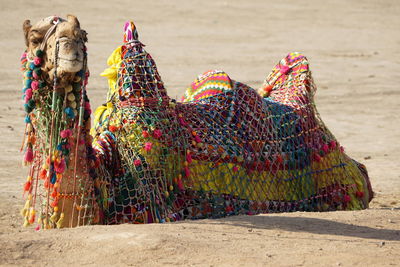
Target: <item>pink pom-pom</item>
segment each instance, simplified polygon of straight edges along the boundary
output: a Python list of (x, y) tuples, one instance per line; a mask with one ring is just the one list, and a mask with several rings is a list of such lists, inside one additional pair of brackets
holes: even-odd
[(346, 204), (347, 203), (351, 201), (351, 197), (348, 195), (344, 195), (343, 200)]
[(188, 167), (184, 167), (185, 175), (187, 178), (190, 177), (190, 171)]
[(182, 118), (178, 118), (179, 123), (183, 126), (187, 126), (188, 125), (186, 121)]
[(42, 59), (38, 57), (35, 57), (33, 61), (33, 63), (37, 66), (41, 64), (42, 63)]
[(40, 229), (40, 225), (38, 224), (35, 229), (35, 231), (39, 231)]
[(162, 131), (158, 129), (157, 129), (153, 131), (153, 137), (157, 139), (159, 139), (162, 135)]
[(136, 159), (135, 161), (134, 159), (134, 165), (137, 166), (141, 165), (141, 160), (140, 159)]
[(321, 156), (317, 153), (315, 153), (314, 156), (314, 160), (318, 162), (320, 162), (322, 160)]
[(27, 103), (28, 103), (31, 98), (30, 98), (26, 95), (25, 94), (24, 102)]
[(190, 165), (192, 162), (192, 158), (190, 153), (187, 153), (186, 156), (186, 160)]
[(202, 141), (201, 138), (197, 135), (194, 137), (196, 142), (199, 143), (203, 142)]
[(329, 146), (326, 144), (325, 143), (322, 147), (322, 150), (326, 153), (330, 152), (329, 151)]
[(184, 187), (181, 179), (179, 179), (178, 182), (178, 187), (182, 192), (185, 188)]
[(231, 169), (235, 172), (239, 171), (238, 170), (238, 167), (236, 166), (235, 166)]
[(280, 66), (280, 73), (284, 74), (285, 76), (289, 71), (290, 69), (291, 68), (285, 65), (281, 65), (283, 66)]
[(64, 159), (61, 159), (60, 162), (57, 162), (57, 160), (54, 164), (54, 168), (57, 174), (58, 173), (62, 173), (64, 172), (66, 167), (66, 163)]
[(329, 144), (331, 148), (331, 149), (335, 149), (336, 147), (336, 142), (334, 140), (330, 141), (330, 144)]
[(33, 153), (32, 148), (28, 147), (25, 154), (24, 159), (25, 162), (27, 162), (31, 163), (33, 160)]
[(23, 52), (21, 56), (21, 60), (25, 59), (27, 56), (27, 52)]
[(152, 149), (153, 144), (150, 142), (146, 142), (144, 146), (145, 151), (148, 152)]
[(31, 99), (33, 94), (32, 91), (32, 89), (27, 89), (25, 93), (26, 98), (27, 98)]
[(33, 90), (37, 90), (39, 87), (39, 82), (37, 81), (32, 81), (31, 83), (31, 87)]
[(62, 138), (67, 138), (71, 136), (72, 136), (72, 131), (69, 129), (67, 129), (60, 132), (61, 139)]

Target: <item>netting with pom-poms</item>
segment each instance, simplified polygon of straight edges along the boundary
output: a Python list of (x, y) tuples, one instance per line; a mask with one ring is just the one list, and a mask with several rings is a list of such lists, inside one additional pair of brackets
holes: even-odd
[[(372, 195), (365, 167), (348, 157), (332, 134), (327, 129), (320, 119), (313, 102), (315, 88), (306, 58), (298, 53), (291, 53), (278, 64), (267, 78), (259, 93), (246, 85), (230, 79), (223, 71), (211, 71), (199, 76), (187, 91), (180, 104), (168, 97), (154, 61), (139, 41), (134, 23), (126, 23), (125, 28), (124, 45), (115, 50), (109, 59), (110, 68), (105, 73), (111, 86), (107, 104), (96, 111), (95, 131), (97, 144), (107, 136), (115, 141), (114, 147), (108, 150), (116, 154), (119, 161), (117, 174), (100, 189), (106, 223), (121, 223), (126, 222), (141, 223), (174, 221), (184, 219), (213, 218), (237, 214), (251, 214), (290, 211), (322, 211), (366, 208)], [(105, 149), (97, 147), (100, 152)]]

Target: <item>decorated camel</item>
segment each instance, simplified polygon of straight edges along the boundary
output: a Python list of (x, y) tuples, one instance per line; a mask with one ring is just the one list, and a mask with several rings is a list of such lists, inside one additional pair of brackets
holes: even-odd
[(24, 95), (27, 125), (24, 140), (25, 162), (31, 167), (24, 189), (28, 197), (22, 212), (26, 225), (37, 223), (37, 228), (71, 227), (90, 224), (143, 223), (175, 221), (185, 219), (214, 218), (232, 215), (292, 211), (320, 211), (366, 209), (373, 195), (365, 167), (347, 156), (337, 141), (324, 125), (314, 105), (313, 96), (316, 89), (311, 76), (307, 59), (299, 53), (291, 53), (276, 65), (258, 92), (244, 84), (233, 80), (223, 71), (209, 71), (198, 77), (187, 90), (180, 103), (169, 98), (154, 61), (139, 40), (136, 26), (131, 22), (125, 23), (123, 45), (117, 48), (108, 59), (109, 68), (101, 74), (107, 77), (110, 87), (106, 103), (95, 111), (95, 124), (89, 135), (91, 110), (86, 92), (88, 73), (86, 62), (86, 34), (75, 17), (69, 15), (66, 20), (56, 17), (45, 18), (33, 27), (27, 20), (23, 25), (28, 47), (22, 58), (24, 77)]

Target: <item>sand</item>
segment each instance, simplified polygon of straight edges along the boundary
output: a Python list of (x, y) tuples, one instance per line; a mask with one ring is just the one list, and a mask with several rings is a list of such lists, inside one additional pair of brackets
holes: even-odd
[[(355, 1), (302, 0), (294, 1), (150, 1), (108, 1), (93, 0), (49, 1), (1, 0), (0, 17), (1, 64), (0, 69), (0, 132), (0, 265), (32, 266), (37, 265), (85, 265), (152, 266), (156, 265), (243, 266), (381, 266), (399, 265), (400, 260), (400, 114), (400, 75), (398, 71), (400, 66), (400, 5), (397, 0)], [(122, 40), (121, 33), (124, 20), (133, 19), (139, 30), (140, 38), (154, 58), (171, 97), (179, 97), (197, 75), (209, 69), (223, 69), (234, 79), (258, 88), (275, 63), (291, 51), (301, 51), (309, 58), (317, 86), (316, 102), (323, 119), (350, 155), (367, 166), (376, 195), (369, 210), (348, 212), (272, 214), (255, 216), (241, 216), (215, 220), (188, 221), (170, 224), (97, 226), (35, 232), (32, 228), (24, 229), (18, 212), (22, 205), (22, 187), (28, 169), (20, 167), (22, 156), (19, 151), (24, 127), (21, 97), (21, 74), (19, 70), (19, 58), (24, 49), (22, 22), (29, 18), (34, 22), (43, 17), (55, 14), (65, 17), (69, 13), (77, 15), (83, 28), (89, 32), (89, 65), (91, 72), (88, 93), (94, 106), (101, 104), (106, 95), (107, 83), (99, 74), (105, 67), (106, 58)]]

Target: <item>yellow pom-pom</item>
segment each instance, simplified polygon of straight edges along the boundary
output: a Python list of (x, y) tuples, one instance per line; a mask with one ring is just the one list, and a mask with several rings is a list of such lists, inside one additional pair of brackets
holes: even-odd
[(70, 93), (73, 89), (72, 85), (67, 85), (65, 88), (65, 92), (68, 93)]
[(74, 102), (70, 102), (69, 105), (71, 108), (76, 109), (77, 105), (76, 102), (72, 101)]
[(25, 217), (23, 226), (26, 227), (28, 227), (30, 225), (27, 217)]
[(64, 219), (64, 214), (63, 211), (60, 215), (60, 217), (56, 224), (56, 225), (58, 229), (62, 228)]
[(67, 98), (70, 102), (75, 101), (75, 95), (73, 93), (69, 93), (67, 97)]
[(52, 223), (56, 223), (58, 215), (59, 214), (55, 211), (51, 217), (50, 216), (50, 220)]

